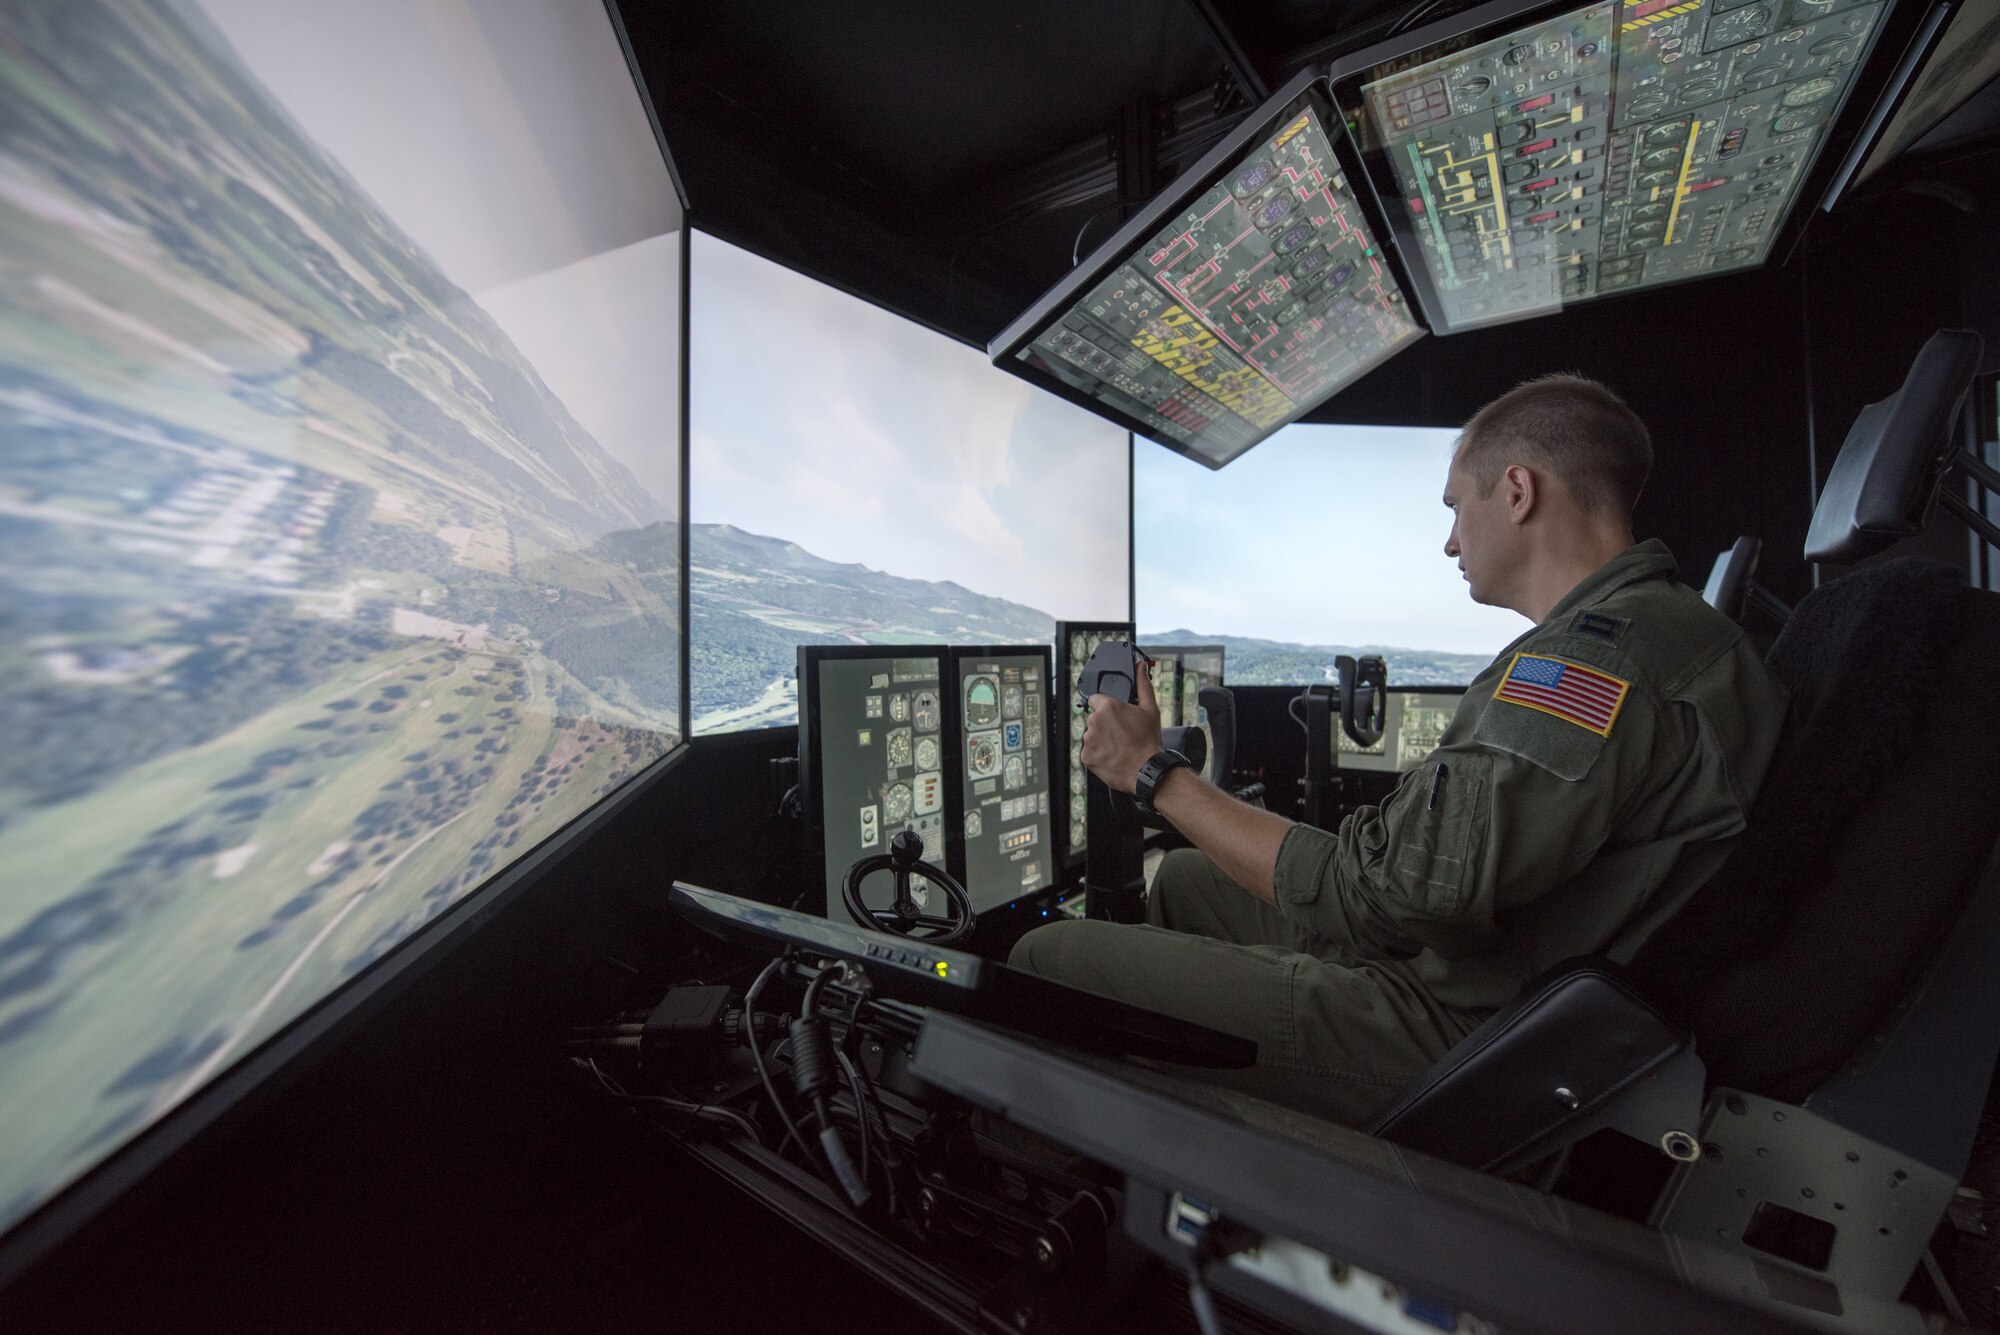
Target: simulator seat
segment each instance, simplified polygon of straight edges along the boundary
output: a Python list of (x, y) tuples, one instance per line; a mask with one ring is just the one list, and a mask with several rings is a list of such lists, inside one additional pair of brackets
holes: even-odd
[[(1770, 664), (1793, 692), (1793, 727), (1729, 863), (1622, 970), (1605, 960), (1570, 961), (1539, 980), (1410, 1086), (1370, 1129), (1382, 1137), (1465, 1165), (1503, 1173), (1557, 1157), (1588, 1134), (1609, 1126), (1656, 1145), (1679, 1163), (1651, 1218), (1662, 1228), (1739, 1246), (1852, 1289), (1893, 1299), (1910, 1277), (1963, 1175), (2000, 1046), (2000, 1016), (1983, 1000), (2000, 965), (2000, 688), (2000, 596), (1966, 589), (1951, 566), (1905, 559), (1855, 572), (1804, 599), (1773, 647)], [(1920, 528), (1957, 460), (1943, 443), (1978, 359), (1977, 337), (1946, 330), (1928, 344), (1898, 395), (1865, 411), (1850, 434), (1813, 524), (1815, 560), (1857, 560)]]
[(1775, 626), (1781, 627), (1791, 615), (1792, 608), (1755, 579), (1763, 542), (1755, 537), (1741, 536), (1730, 547), (1717, 555), (1703, 590), (1703, 598), (1711, 606), (1743, 625), (1750, 626), (1759, 615)]

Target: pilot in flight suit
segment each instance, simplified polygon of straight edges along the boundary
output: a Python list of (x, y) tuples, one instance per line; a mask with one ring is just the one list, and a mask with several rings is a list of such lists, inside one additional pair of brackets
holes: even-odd
[[(1565, 594), (1471, 684), (1438, 746), (1379, 807), (1360, 807), (1333, 834), (1257, 811), (1276, 847), (1267, 903), (1192, 849), (1168, 854), (1151, 887), (1147, 926), (1073, 921), (1036, 929), (1018, 942), (1009, 963), (1048, 977), (1257, 1041), (1258, 1063), (1243, 1072), (1189, 1072), (1336, 1121), (1360, 1125), (1543, 969), (1576, 954), (1598, 952), (1623, 961), (1721, 865), (1776, 748), (1788, 701), (1737, 625), (1673, 579), (1677, 567), (1663, 543), (1649, 540), (1612, 555)], [(1190, 774), (1174, 773), (1182, 807), (1169, 810), (1163, 781), (1157, 802), (1199, 847), (1211, 826), (1185, 804), (1198, 799), (1223, 820), (1231, 800)], [(1456, 555), (1462, 516), (1447, 551)]]

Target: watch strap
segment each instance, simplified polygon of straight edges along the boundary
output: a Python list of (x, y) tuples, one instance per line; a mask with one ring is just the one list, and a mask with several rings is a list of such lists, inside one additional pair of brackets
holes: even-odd
[(1172, 770), (1179, 768), (1193, 768), (1192, 761), (1185, 755), (1175, 750), (1162, 750), (1149, 759), (1140, 769), (1135, 784), (1134, 801), (1141, 815), (1148, 819), (1157, 818), (1158, 814), (1152, 803), (1159, 785)]

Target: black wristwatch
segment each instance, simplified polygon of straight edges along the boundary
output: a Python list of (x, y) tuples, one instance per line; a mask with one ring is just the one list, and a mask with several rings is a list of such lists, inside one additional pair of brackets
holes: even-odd
[(1134, 797), (1136, 806), (1143, 818), (1158, 819), (1158, 814), (1152, 803), (1159, 785), (1170, 772), (1177, 768), (1193, 768), (1192, 761), (1185, 755), (1175, 750), (1162, 750), (1149, 759), (1141, 768), (1136, 779)]

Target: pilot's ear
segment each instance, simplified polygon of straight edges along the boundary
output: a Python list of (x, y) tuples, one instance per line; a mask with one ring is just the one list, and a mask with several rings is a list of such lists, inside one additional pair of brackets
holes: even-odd
[(1525, 522), (1533, 512), (1538, 500), (1538, 480), (1534, 472), (1524, 465), (1514, 464), (1504, 470), (1500, 484), (1504, 488), (1511, 523), (1518, 524)]

